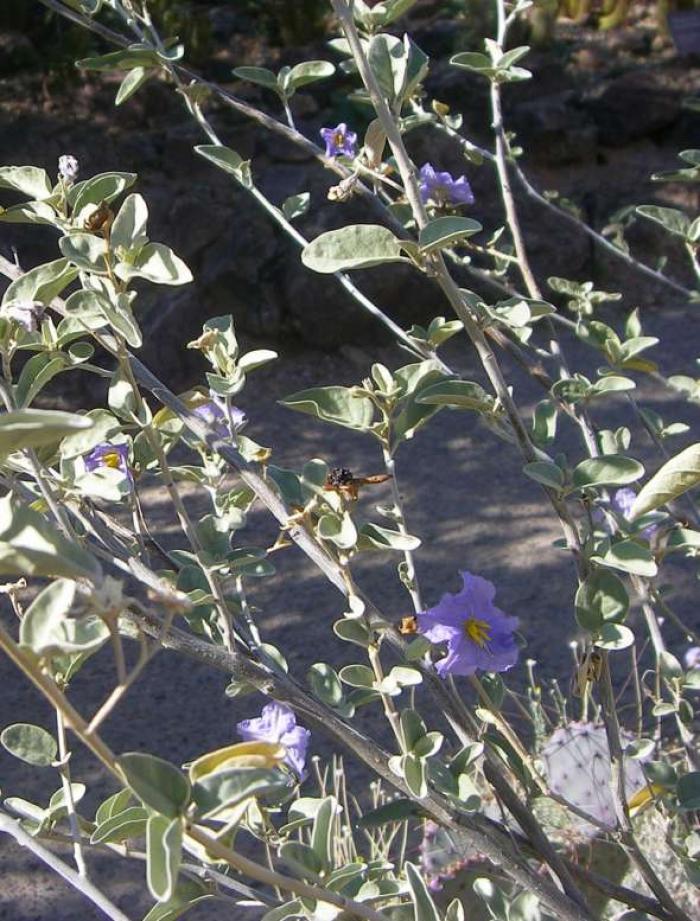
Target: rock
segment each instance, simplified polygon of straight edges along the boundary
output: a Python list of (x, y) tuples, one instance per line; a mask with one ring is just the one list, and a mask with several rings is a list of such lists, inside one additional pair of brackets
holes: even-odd
[(621, 52), (637, 56), (643, 56), (648, 55), (651, 50), (652, 42), (655, 34), (650, 30), (627, 28), (622, 29), (612, 30), (608, 37), (608, 48), (616, 53)]
[(213, 37), (216, 41), (228, 44), (235, 35), (254, 31), (254, 23), (250, 16), (228, 8), (219, 6), (208, 11), (208, 15)]
[(27, 36), (19, 32), (10, 31), (0, 33), (0, 76), (10, 75), (22, 70), (36, 66), (39, 62), (39, 56), (33, 44)]
[(600, 142), (605, 145), (622, 146), (639, 139), (653, 136), (671, 127), (679, 118), (681, 107), (678, 95), (659, 86), (654, 73), (647, 71), (632, 71), (591, 90), (584, 99), (584, 105), (598, 129)]
[(320, 166), (310, 165), (297, 166), (290, 164), (282, 163), (268, 166), (264, 169), (256, 168), (256, 175), (257, 185), (269, 200), (279, 207), (290, 196), (313, 190), (311, 208), (320, 208), (326, 200), (327, 190), (336, 180), (335, 174), (323, 170)]
[(571, 56), (571, 60), (577, 71), (592, 74), (603, 72), (609, 67), (609, 56), (605, 53), (604, 49), (598, 46), (588, 46), (576, 50)]
[(316, 116), (319, 111), (319, 104), (315, 98), (309, 93), (295, 93), (290, 102), (290, 106), (295, 120), (308, 118)]
[(431, 97), (448, 104), (454, 112), (463, 114), (465, 125), (477, 125), (481, 127), (490, 123), (490, 109), (488, 84), (484, 79), (473, 73), (451, 66), (443, 61), (437, 61), (431, 68), (430, 74), (426, 82), (426, 90)]
[(235, 215), (230, 205), (224, 205), (217, 202), (208, 190), (189, 187), (188, 190), (177, 191), (170, 200), (163, 225), (168, 227), (168, 243), (188, 264), (206, 248), (212, 245), (223, 236), (235, 220)]
[(522, 102), (514, 108), (508, 123), (517, 133), (518, 140), (526, 150), (528, 157), (549, 165), (559, 165), (592, 159), (595, 155), (597, 139), (597, 130), (587, 113), (578, 106), (576, 94), (566, 91), (551, 96), (537, 97), (527, 102)]
[[(284, 163), (302, 163), (307, 162), (314, 158), (312, 154), (277, 133), (261, 132), (258, 136), (258, 144), (255, 152), (264, 154), (272, 160)], [(304, 133), (320, 145), (317, 131), (310, 130), (305, 126)]]

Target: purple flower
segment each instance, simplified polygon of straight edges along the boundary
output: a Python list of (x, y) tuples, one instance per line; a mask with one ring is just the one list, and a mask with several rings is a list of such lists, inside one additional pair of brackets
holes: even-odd
[(78, 177), (79, 171), (79, 162), (73, 155), (63, 155), (59, 157), (58, 166), (58, 173), (59, 179), (63, 181), (66, 185), (72, 185)]
[(226, 427), (226, 417), (224, 412), (220, 406), (213, 401), (208, 401), (194, 408), (193, 413), (205, 423), (215, 428)]
[[(228, 433), (228, 424), (229, 420), (225, 411), (216, 401), (211, 400), (201, 404), (193, 409), (194, 414), (197, 416), (205, 423), (224, 433)], [(247, 420), (245, 412), (237, 407), (231, 407), (230, 420), (233, 426), (234, 432), (239, 430), (246, 424)]]
[(45, 307), (40, 301), (16, 301), (7, 305), (3, 312), (5, 316), (14, 321), (27, 332), (36, 332), (38, 328), (38, 324), (44, 313)]
[[(611, 500), (611, 509), (625, 521), (629, 523), (631, 519), (631, 511), (637, 495), (633, 489), (629, 487), (625, 487), (620, 489), (616, 490)], [(612, 533), (613, 529), (600, 508), (593, 511), (593, 517), (595, 521), (599, 522), (608, 533)], [(640, 536), (646, 540), (650, 540), (658, 530), (658, 526), (654, 524), (650, 524), (640, 532)]]
[(457, 594), (445, 593), (437, 606), (417, 615), (419, 631), (433, 643), (447, 643), (447, 656), (436, 663), (436, 669), (441, 678), (451, 674), (464, 675), (473, 675), (477, 669), (488, 672), (506, 671), (517, 662), (518, 648), (513, 635), (518, 625), (518, 619), (506, 615), (493, 604), (495, 586), (484, 578), (462, 571), (463, 589)]
[(691, 646), (686, 651), (684, 655), (684, 663), (686, 668), (690, 670), (691, 669), (700, 668), (700, 646)]
[(306, 777), (305, 764), (306, 754), (311, 735), (310, 731), (297, 725), (294, 713), (287, 705), (274, 701), (264, 706), (260, 718), (245, 720), (237, 724), (237, 730), (243, 741), (257, 741), (279, 743), (286, 748), (286, 761), (302, 781)]
[(106, 467), (119, 470), (131, 481), (132, 477), (128, 464), (128, 448), (126, 444), (121, 444), (113, 445), (109, 443), (103, 443), (96, 446), (84, 459), (85, 469), (89, 472), (93, 472), (101, 468)]
[(437, 172), (430, 163), (425, 163), (420, 170), (420, 192), (422, 200), (426, 204), (430, 202), (440, 207), (445, 206), (451, 206), (474, 203), (474, 196), (469, 183), (464, 175), (455, 180), (449, 172)]
[(616, 491), (611, 502), (612, 508), (626, 520), (630, 520), (631, 511), (636, 498), (636, 494), (634, 490), (628, 487), (624, 487)]
[(356, 156), (357, 133), (349, 130), (346, 123), (340, 123), (334, 128), (321, 128), (320, 133), (326, 145), (326, 157), (332, 158), (342, 155), (352, 158)]

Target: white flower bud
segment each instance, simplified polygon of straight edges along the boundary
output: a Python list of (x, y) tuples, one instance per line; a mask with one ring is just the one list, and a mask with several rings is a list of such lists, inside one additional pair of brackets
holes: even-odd
[(59, 157), (58, 166), (58, 178), (68, 185), (72, 185), (78, 177), (79, 171), (79, 162), (73, 155), (63, 155)]

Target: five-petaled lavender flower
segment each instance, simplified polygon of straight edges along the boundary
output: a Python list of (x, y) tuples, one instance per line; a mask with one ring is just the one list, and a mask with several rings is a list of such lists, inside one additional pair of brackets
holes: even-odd
[[(626, 487), (616, 490), (611, 499), (610, 505), (613, 511), (619, 515), (625, 522), (630, 522), (631, 518), (631, 511), (637, 495), (633, 489), (629, 487)], [(602, 509), (595, 509), (593, 513), (593, 519), (601, 524), (604, 530), (609, 533), (613, 533), (614, 529), (606, 517)], [(657, 524), (651, 524), (640, 531), (640, 536), (647, 540), (651, 540), (654, 535), (658, 530)]]
[(38, 328), (38, 324), (44, 313), (45, 307), (40, 301), (16, 301), (7, 305), (3, 311), (3, 315), (14, 321), (27, 332), (36, 332)]
[(346, 123), (340, 123), (334, 128), (321, 128), (320, 133), (326, 145), (326, 157), (333, 158), (343, 155), (353, 159), (356, 156), (357, 134), (349, 129)]
[(193, 409), (194, 414), (199, 417), (202, 421), (224, 434), (228, 432), (229, 420), (232, 424), (235, 433), (245, 426), (247, 419), (245, 412), (237, 407), (231, 407), (230, 420), (224, 409), (215, 400), (211, 400), (201, 404)]
[(478, 670), (489, 672), (506, 671), (516, 663), (519, 650), (513, 635), (518, 625), (518, 619), (505, 614), (493, 604), (495, 586), (484, 578), (462, 571), (463, 589), (456, 594), (446, 593), (435, 607), (417, 614), (419, 632), (424, 635), (434, 644), (447, 643), (447, 656), (436, 663), (436, 669), (441, 678), (452, 674), (461, 675), (472, 675)]
[(58, 173), (59, 179), (66, 185), (71, 186), (76, 180), (79, 173), (79, 162), (73, 155), (63, 155), (59, 157), (58, 166)]
[(85, 469), (89, 472), (93, 472), (101, 468), (106, 467), (119, 470), (131, 481), (132, 475), (128, 465), (128, 448), (126, 444), (117, 444), (103, 443), (96, 446), (84, 459)]
[(236, 728), (243, 741), (257, 741), (281, 744), (286, 750), (285, 761), (295, 772), (301, 781), (306, 777), (305, 765), (306, 755), (311, 735), (310, 731), (297, 725), (294, 713), (287, 705), (273, 701), (265, 706), (260, 717), (243, 721), (237, 724)]
[(439, 207), (454, 206), (474, 203), (474, 196), (468, 180), (464, 175), (455, 180), (449, 172), (443, 171), (436, 171), (430, 163), (425, 163), (420, 170), (420, 192), (422, 201), (426, 204), (431, 203)]

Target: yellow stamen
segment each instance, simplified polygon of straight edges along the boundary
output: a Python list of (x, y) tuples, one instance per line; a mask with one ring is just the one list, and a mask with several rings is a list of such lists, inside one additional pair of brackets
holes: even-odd
[(470, 640), (480, 647), (486, 646), (491, 637), (490, 634), (490, 625), (485, 621), (474, 618), (469, 618), (464, 621), (463, 627)]
[(116, 452), (110, 452), (104, 454), (102, 458), (104, 465), (114, 469), (119, 469), (120, 463), (120, 455)]

